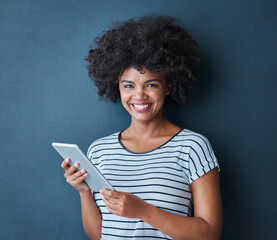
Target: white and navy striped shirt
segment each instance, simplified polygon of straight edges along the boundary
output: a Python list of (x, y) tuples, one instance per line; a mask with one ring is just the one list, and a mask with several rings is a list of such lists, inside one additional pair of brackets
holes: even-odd
[[(121, 131), (100, 139), (93, 142), (88, 149), (87, 156), (98, 168), (117, 191), (128, 192), (136, 195), (145, 201), (161, 209), (183, 216), (191, 216), (192, 206), (192, 194), (190, 184), (197, 179), (212, 169), (219, 166), (217, 159), (207, 138), (200, 134), (187, 129), (182, 129), (168, 141), (159, 147), (144, 153), (135, 153), (130, 151), (124, 147), (120, 140)], [(102, 196), (99, 192), (95, 192), (94, 197), (99, 208), (102, 214), (102, 239), (131, 239), (129, 238), (150, 240), (157, 239), (173, 239), (139, 219), (133, 219), (121, 217), (110, 213), (106, 208), (102, 200)]]

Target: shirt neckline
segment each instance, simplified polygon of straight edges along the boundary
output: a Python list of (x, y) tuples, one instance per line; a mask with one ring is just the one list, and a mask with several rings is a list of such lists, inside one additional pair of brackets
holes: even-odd
[(181, 132), (185, 129), (183, 128), (180, 130), (175, 134), (168, 140), (164, 143), (157, 147), (151, 150), (145, 152), (137, 153), (139, 152), (134, 152), (126, 148), (122, 142), (121, 142), (120, 138), (121, 134), (124, 130), (120, 131), (118, 135), (118, 141), (119, 143), (122, 147), (124, 149), (130, 153), (135, 154), (144, 154), (152, 152), (160, 148), (168, 143), (174, 138)]

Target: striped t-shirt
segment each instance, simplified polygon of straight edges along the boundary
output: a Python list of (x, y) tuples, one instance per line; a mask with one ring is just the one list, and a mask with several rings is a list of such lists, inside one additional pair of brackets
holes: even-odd
[[(217, 166), (219, 171), (219, 165), (217, 159), (207, 138), (200, 134), (187, 129), (182, 129), (169, 140), (159, 147), (147, 152), (141, 153), (135, 153), (130, 151), (124, 147), (120, 140), (121, 131), (97, 140), (92, 143), (88, 149), (87, 156), (97, 167), (114, 187), (117, 191), (128, 192), (136, 195), (145, 201), (161, 209), (183, 216), (191, 216), (192, 212), (192, 194), (190, 184), (201, 176)], [(101, 239), (107, 240), (112, 239), (128, 239), (132, 238), (149, 240), (158, 239), (173, 239), (154, 228), (150, 225), (139, 219), (134, 219), (122, 217), (112, 214), (106, 209), (105, 204), (102, 200), (102, 195), (98, 192), (94, 192), (94, 198), (102, 214), (102, 234)]]

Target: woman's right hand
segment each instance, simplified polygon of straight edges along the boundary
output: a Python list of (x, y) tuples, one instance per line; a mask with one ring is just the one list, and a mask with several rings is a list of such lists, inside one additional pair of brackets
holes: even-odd
[(69, 164), (70, 160), (71, 159), (67, 158), (62, 162), (61, 167), (65, 170), (64, 177), (65, 177), (67, 182), (80, 192), (82, 192), (90, 190), (90, 189), (86, 183), (85, 184), (84, 180), (87, 176), (88, 175), (84, 169), (77, 171), (75, 170), (79, 167), (79, 163), (76, 163), (71, 166)]

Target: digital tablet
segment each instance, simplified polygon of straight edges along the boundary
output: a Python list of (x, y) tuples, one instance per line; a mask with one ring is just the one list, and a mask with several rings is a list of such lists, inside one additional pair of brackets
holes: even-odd
[(78, 146), (79, 145), (73, 144), (61, 143), (53, 142), (52, 145), (56, 150), (63, 158), (63, 159), (70, 158), (70, 166), (75, 163), (78, 162), (80, 165), (78, 169), (77, 170), (85, 169), (88, 174), (88, 175), (84, 181), (85, 181), (90, 188), (94, 191), (100, 191), (100, 189), (108, 189), (115, 190), (114, 188), (107, 180), (97, 168), (87, 157)]

